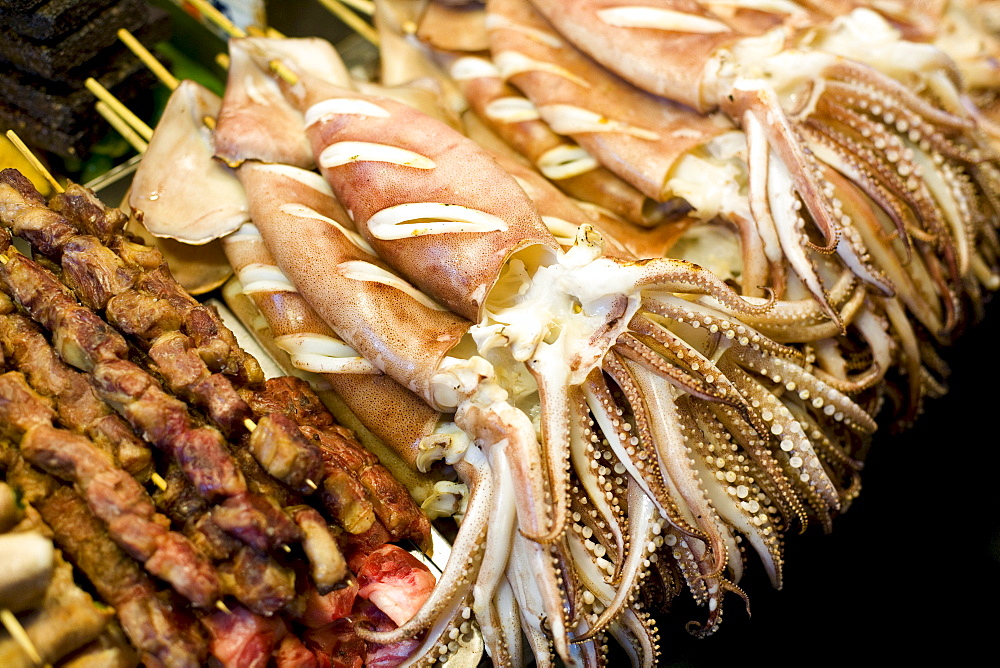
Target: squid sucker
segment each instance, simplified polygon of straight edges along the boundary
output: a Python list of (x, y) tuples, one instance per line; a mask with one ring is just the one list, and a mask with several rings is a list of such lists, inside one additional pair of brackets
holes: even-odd
[[(688, 630), (706, 636), (720, 627), (724, 601), (753, 599), (739, 584), (747, 568), (761, 568), (776, 589), (783, 585), (786, 538), (815, 525), (828, 532), (859, 493), (861, 469), (879, 414), (908, 424), (943, 387), (944, 366), (936, 352), (978, 319), (986, 293), (999, 287), (997, 135), (965, 91), (960, 66), (935, 41), (922, 14), (885, 13), (885, 3), (842, 2), (643, 0), (489, 0), (460, 10), (480, 19), (474, 47), (436, 44), (431, 28), (392, 32), (437, 5), (378, 0), (375, 19), (382, 35), (437, 78), (390, 83), (391, 53), (384, 47), (383, 82), (353, 80), (330, 45), (317, 39), (232, 39), (229, 81), (213, 133), (196, 128), (200, 154), (215, 154), (229, 204), (205, 233), (145, 214), (158, 233), (197, 243), (220, 235), (241, 281), (298, 369), (324, 375), (367, 426), (416, 469), (452, 469), (465, 494), (452, 553), (431, 596), (411, 618), (390, 631), (358, 630), (375, 644), (422, 638), (407, 666), (445, 662), (477, 624), (494, 665), (604, 666), (613, 643), (637, 666), (656, 666), (663, 651), (653, 615), (684, 589), (704, 611)], [(455, 91), (463, 110), (411, 104), (429, 87)], [(151, 147), (139, 171), (167, 171)]]

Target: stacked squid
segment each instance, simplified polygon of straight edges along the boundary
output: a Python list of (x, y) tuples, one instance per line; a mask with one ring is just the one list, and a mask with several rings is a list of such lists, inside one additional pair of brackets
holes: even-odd
[[(420, 64), (434, 77), (406, 87), (387, 74), (379, 84), (351, 80), (330, 45), (318, 40), (233, 40), (229, 83), (221, 107), (190, 105), (156, 131), (161, 138), (184, 126), (194, 138), (197, 180), (219, 179), (227, 193), (199, 225), (153, 211), (184, 173), (158, 158), (179, 146), (174, 138), (150, 144), (130, 200), (155, 233), (197, 244), (221, 236), (240, 281), (297, 369), (323, 374), (354, 412), (405, 460), (421, 471), (445, 465), (467, 489), (452, 553), (434, 591), (413, 617), (392, 631), (358, 630), (366, 640), (391, 644), (427, 631), (411, 662), (443, 661), (470, 639), (476, 622), (494, 663), (599, 665), (612, 636), (636, 665), (656, 665), (660, 646), (642, 592), (688, 590), (708, 611), (693, 630), (710, 634), (750, 560), (759, 561), (775, 586), (781, 586), (784, 535), (814, 522), (827, 529), (858, 492), (859, 459), (887, 396), (908, 420), (926, 395), (941, 390), (934, 344), (948, 343), (974, 316), (985, 289), (996, 289), (997, 174), (993, 149), (968, 101), (955, 63), (932, 45), (904, 41), (885, 18), (855, 3), (739, 3), (492, 0), (466, 10), (484, 29), (481, 39), (455, 46), (445, 31), (417, 30), (431, 45), (416, 45), (405, 26), (419, 25), (418, 3), (380, 2), (378, 19), (385, 38), (434, 59)], [(471, 112), (426, 98), (427, 89), (452, 92)]]

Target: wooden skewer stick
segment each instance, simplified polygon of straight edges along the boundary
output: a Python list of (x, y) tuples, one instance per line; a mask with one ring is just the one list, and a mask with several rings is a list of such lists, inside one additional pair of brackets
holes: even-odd
[(139, 118), (94, 78), (91, 77), (85, 80), (85, 85), (89, 91), (106, 104), (127, 122), (131, 126), (132, 126), (141, 137), (148, 142), (152, 137), (153, 131), (151, 127)]
[(377, 33), (373, 27), (352, 11), (338, 0), (318, 0), (324, 7), (349, 27), (373, 45), (378, 46), (380, 41)]
[(215, 61), (223, 70), (228, 70), (230, 65), (230, 58), (228, 54), (219, 52), (215, 57)]
[(176, 89), (179, 84), (178, 80), (158, 59), (127, 30), (123, 28), (118, 30), (117, 35), (120, 40), (153, 72), (162, 83), (172, 90)]
[(0, 611), (0, 620), (10, 635), (21, 648), (36, 665), (40, 666), (44, 664), (43, 660), (27, 633), (10, 609), (4, 609)]
[(24, 157), (32, 166), (37, 171), (49, 182), (57, 193), (61, 193), (65, 192), (64, 188), (59, 184), (53, 176), (13, 130), (9, 130), (5, 133), (7, 137)]
[(375, 11), (375, 4), (370, 0), (340, 0), (341, 3), (350, 7), (360, 13), (370, 17), (374, 15)]
[(148, 147), (148, 143), (119, 115), (110, 107), (102, 101), (98, 101), (95, 105), (97, 111), (138, 153), (143, 154)]
[(151, 481), (160, 489), (164, 491), (167, 489), (168, 485), (165, 479), (157, 473), (153, 472), (150, 477)]
[(227, 614), (232, 614), (232, 612), (224, 602), (221, 599), (216, 601), (215, 606), (219, 610)]
[[(180, 85), (180, 81), (175, 77), (140, 43), (125, 28), (118, 31), (119, 37), (133, 52), (160, 80), (166, 86), (173, 91)], [(212, 131), (216, 126), (216, 119), (207, 115), (203, 119), (204, 124)], [(224, 68), (228, 69), (228, 56)]]
[(293, 87), (298, 81), (298, 76), (278, 59), (274, 59), (269, 62), (270, 69), (280, 78)]
[(232, 37), (246, 37), (247, 33), (233, 23), (221, 12), (206, 0), (187, 0), (193, 6), (210, 21), (221, 28)]

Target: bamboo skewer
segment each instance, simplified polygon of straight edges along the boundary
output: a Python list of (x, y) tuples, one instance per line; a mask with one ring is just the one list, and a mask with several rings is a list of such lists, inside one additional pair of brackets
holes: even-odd
[(14, 614), (8, 609), (4, 609), (0, 611), (0, 621), (14, 640), (36, 665), (41, 666), (45, 663), (27, 633)]
[(371, 0), (340, 0), (341, 3), (350, 7), (360, 13), (370, 17), (374, 15), (375, 11), (375, 3)]
[(380, 42), (378, 35), (374, 28), (338, 0), (318, 0), (324, 7), (349, 27), (373, 45), (378, 46)]
[(13, 130), (8, 130), (5, 135), (35, 170), (49, 182), (57, 193), (64, 193), (64, 189), (53, 176)]
[(85, 82), (87, 89), (124, 119), (147, 143), (152, 137), (153, 131), (151, 127), (143, 121), (130, 110), (94, 78), (90, 77)]
[(123, 42), (143, 63), (148, 68), (154, 73), (159, 80), (172, 90), (178, 86), (179, 82), (160, 61), (157, 60), (148, 49), (137, 40), (132, 33), (122, 27), (117, 33), (119, 40)]
[(221, 12), (206, 0), (187, 0), (193, 6), (207, 19), (219, 27), (225, 32), (232, 37), (246, 37), (247, 33), (242, 29), (237, 26)]
[(144, 153), (149, 143), (143, 139), (124, 119), (109, 106), (102, 101), (98, 101), (95, 105), (97, 111), (139, 154)]

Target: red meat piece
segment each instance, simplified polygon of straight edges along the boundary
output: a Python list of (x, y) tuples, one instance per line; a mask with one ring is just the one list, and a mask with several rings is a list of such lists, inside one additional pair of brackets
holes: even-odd
[(241, 668), (266, 668), (277, 641), (286, 635), (287, 630), (283, 622), (276, 618), (269, 619), (253, 613), (245, 608), (236, 606), (231, 613), (217, 612), (202, 618), (202, 622), (211, 635), (210, 652), (224, 667)]
[(359, 588), (358, 595), (374, 603), (398, 625), (402, 625), (413, 616), (429, 596), (435, 584), (435, 577), (426, 566), (402, 548), (389, 544), (372, 552), (360, 562), (356, 571)]

